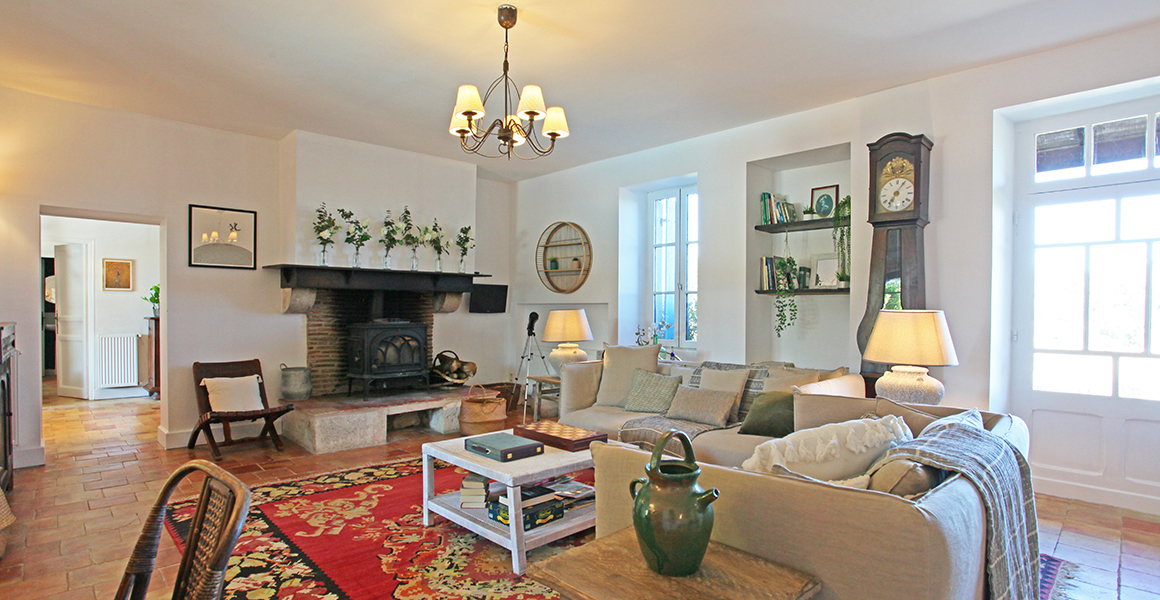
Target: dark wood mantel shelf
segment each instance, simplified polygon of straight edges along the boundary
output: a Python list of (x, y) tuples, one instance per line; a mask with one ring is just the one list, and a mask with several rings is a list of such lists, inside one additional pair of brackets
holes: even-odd
[(319, 266), (313, 265), (277, 264), (264, 266), (265, 269), (280, 269), (280, 284), (282, 288), (338, 289), (343, 290), (380, 290), (446, 292), (470, 292), (474, 277), (490, 277), (490, 275), (477, 273), (459, 273)]

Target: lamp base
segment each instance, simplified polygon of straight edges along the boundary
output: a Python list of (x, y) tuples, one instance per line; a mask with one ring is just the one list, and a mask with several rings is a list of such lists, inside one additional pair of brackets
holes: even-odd
[(940, 404), (944, 396), (945, 390), (944, 385), (936, 379), (927, 375), (928, 369), (923, 367), (909, 366), (894, 366), (880, 378), (876, 382), (875, 388), (877, 395), (901, 403), (929, 404), (934, 405)]
[(552, 350), (548, 357), (548, 361), (555, 371), (557, 375), (561, 375), (561, 369), (563, 365), (587, 360), (587, 353), (574, 343), (562, 343)]

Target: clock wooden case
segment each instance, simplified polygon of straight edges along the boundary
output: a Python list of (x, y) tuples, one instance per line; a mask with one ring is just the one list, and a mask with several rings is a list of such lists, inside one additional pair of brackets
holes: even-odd
[[(924, 229), (929, 221), (929, 161), (933, 143), (927, 136), (902, 133), (892, 133), (869, 145), (870, 161), (869, 221), (874, 227), (872, 243), (866, 312), (859, 326), (857, 337), (859, 349), (864, 351), (879, 311), (885, 308), (924, 309), (925, 301)], [(863, 361), (862, 373), (884, 372), (885, 365)]]

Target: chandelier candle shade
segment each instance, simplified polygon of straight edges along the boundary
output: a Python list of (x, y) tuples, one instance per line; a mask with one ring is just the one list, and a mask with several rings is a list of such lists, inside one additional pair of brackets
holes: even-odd
[(563, 365), (587, 360), (587, 354), (574, 342), (585, 341), (590, 341), (594, 339), (584, 309), (571, 309), (567, 310), (553, 310), (549, 312), (542, 338), (544, 342), (561, 342), (549, 355), (547, 359), (559, 376)]
[[(534, 159), (551, 153), (558, 138), (568, 137), (569, 132), (563, 108), (557, 107), (547, 108), (539, 85), (526, 85), (521, 92), (509, 75), (508, 46), (508, 31), (516, 25), (517, 9), (513, 6), (505, 4), (498, 7), (498, 22), (505, 31), (503, 74), (490, 85), (482, 100), (475, 85), (460, 85), (449, 130), (451, 134), (459, 137), (464, 152), (491, 158), (509, 158)], [(503, 97), (503, 116), (494, 120), (486, 129), (481, 129), (481, 122), (486, 113), (485, 106), (494, 92)], [(482, 147), (491, 139), (498, 141), (498, 155), (486, 154)], [(516, 152), (516, 148), (526, 145), (532, 156), (522, 156)], [(538, 135), (535, 126), (538, 120), (542, 124)], [(546, 146), (540, 138), (541, 135), (550, 139)]]
[(958, 364), (957, 357), (944, 314), (942, 310), (882, 310), (878, 315), (863, 356), (864, 360), (896, 365), (876, 382), (877, 395), (899, 402), (937, 405), (942, 401), (945, 389), (942, 383), (926, 374), (928, 366), (953, 366)]

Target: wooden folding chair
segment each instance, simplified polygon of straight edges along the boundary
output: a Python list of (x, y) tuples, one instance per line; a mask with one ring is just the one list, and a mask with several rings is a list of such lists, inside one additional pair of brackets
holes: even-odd
[(248, 513), (251, 497), (250, 491), (239, 479), (223, 469), (207, 461), (195, 460), (184, 464), (169, 477), (149, 513), (116, 593), (115, 600), (142, 600), (146, 597), (158, 550), (170, 497), (180, 482), (190, 473), (199, 472), (206, 474), (201, 493), (185, 544), (172, 596), (172, 600), (214, 600), (222, 597), (225, 582), (224, 574)]
[[(193, 373), (198, 405), (201, 415), (188, 443), (188, 448), (193, 449), (200, 433), (204, 431), (214, 461), (220, 461), (222, 457), (219, 446), (211, 431), (211, 425), (221, 423), (225, 440), (219, 445), (225, 446), (244, 441), (251, 441), (263, 439), (268, 435), (278, 450), (283, 451), (283, 444), (274, 426), (275, 420), (294, 409), (294, 405), (284, 405), (271, 408), (268, 402), (265, 385), (261, 379), (262, 369), (258, 358), (247, 361), (211, 363), (193, 362)], [(214, 411), (210, 403), (208, 389), (200, 383), (206, 378), (227, 377), (243, 377), (258, 374), (261, 402), (264, 408), (244, 411)], [(230, 424), (234, 422), (252, 422), (260, 419), (264, 420), (265, 424), (260, 434), (253, 438), (233, 440)]]

